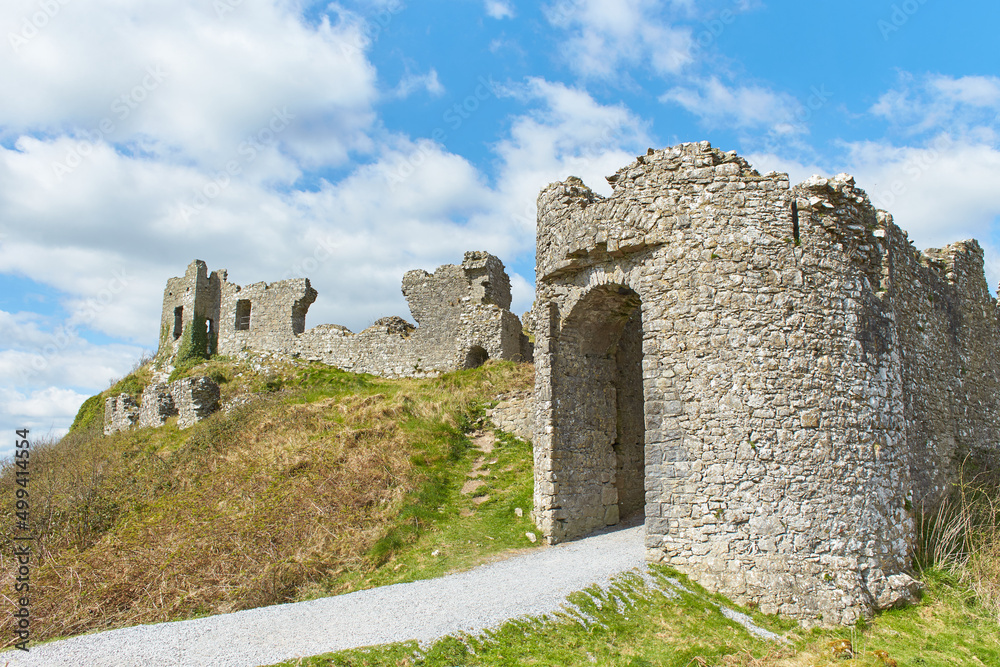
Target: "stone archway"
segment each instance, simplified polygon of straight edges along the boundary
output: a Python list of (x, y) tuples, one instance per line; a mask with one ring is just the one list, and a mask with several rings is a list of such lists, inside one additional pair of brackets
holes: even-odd
[(480, 367), (489, 359), (489, 355), (484, 347), (477, 345), (473, 345), (466, 351), (462, 364), (462, 369), (474, 369)]
[(572, 539), (640, 512), (644, 506), (644, 442), (645, 436), (642, 364), (642, 310), (640, 296), (629, 287), (617, 283), (594, 287), (579, 299), (561, 324), (559, 332), (559, 352), (552, 360), (552, 385), (561, 400), (550, 403), (552, 429), (548, 452), (548, 471), (541, 472), (556, 482), (552, 486), (536, 483), (536, 488), (553, 491), (548, 503), (539, 505), (542, 522), (551, 525), (550, 541)]

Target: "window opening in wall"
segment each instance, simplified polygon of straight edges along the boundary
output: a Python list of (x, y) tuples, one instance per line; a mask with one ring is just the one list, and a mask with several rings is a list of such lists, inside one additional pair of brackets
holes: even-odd
[(793, 202), (792, 205), (792, 214), (793, 236), (794, 242), (797, 246), (800, 242), (800, 237), (799, 218), (797, 206), (797, 203)]
[(246, 331), (250, 330), (251, 312), (251, 304), (250, 300), (238, 300), (236, 308), (236, 317), (235, 328), (239, 331)]
[(207, 339), (206, 352), (209, 356), (215, 353), (213, 347), (213, 341), (215, 333), (215, 328), (214, 321), (210, 318), (206, 318)]
[(183, 330), (183, 306), (179, 306), (174, 309), (174, 320), (173, 337), (176, 341), (181, 335)]

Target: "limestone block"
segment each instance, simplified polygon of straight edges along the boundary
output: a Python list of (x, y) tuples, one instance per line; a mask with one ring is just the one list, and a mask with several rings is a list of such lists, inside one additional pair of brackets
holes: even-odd
[(198, 377), (194, 378), (187, 378), (176, 381), (170, 385), (170, 392), (178, 412), (178, 428), (185, 429), (204, 419), (217, 410), (219, 406), (220, 390), (218, 384), (208, 377)]
[(106, 398), (105, 402), (104, 435), (111, 435), (118, 432), (131, 430), (139, 420), (139, 406), (131, 396), (126, 393)]
[(139, 423), (139, 427), (161, 427), (170, 416), (176, 415), (177, 411), (171, 391), (171, 385), (154, 383), (147, 386), (142, 393)]

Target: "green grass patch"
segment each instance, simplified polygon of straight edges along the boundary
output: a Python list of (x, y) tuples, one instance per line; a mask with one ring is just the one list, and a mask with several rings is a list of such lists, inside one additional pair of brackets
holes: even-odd
[[(453, 512), (437, 513), (437, 507), (451, 507), (474, 457), (465, 428), (476, 420), (479, 408), (502, 392), (531, 386), (531, 367), (493, 362), (455, 378), (393, 380), (349, 374), (316, 364), (215, 358), (186, 363), (179, 373), (222, 379), (222, 401), (231, 407), (183, 431), (170, 419), (163, 428), (144, 428), (105, 437), (100, 428), (104, 394), (90, 400), (79, 413), (77, 429), (61, 441), (37, 448), (32, 454), (34, 496), (45, 500), (32, 508), (32, 528), (38, 533), (41, 557), (33, 573), (33, 638), (39, 640), (131, 625), (174, 620), (292, 601), (361, 586), (397, 563)], [(146, 365), (108, 391), (140, 392), (153, 375)], [(13, 496), (13, 470), (0, 471), (0, 492)], [(0, 520), (13, 525), (12, 506), (0, 507)], [(530, 480), (530, 458), (524, 456), (519, 474)], [(0, 622), (3, 637), (13, 637), (9, 619)], [(480, 553), (488, 555), (504, 548), (485, 543)], [(399, 569), (392, 574), (414, 578), (419, 572)], [(8, 538), (0, 537), (0, 549), (12, 548)]]
[[(452, 454), (435, 462), (421, 461), (420, 467), (431, 468), (428, 483), (411, 498), (393, 529), (369, 552), (368, 557), (379, 566), (369, 570), (353, 570), (339, 574), (312, 593), (316, 596), (436, 577), (470, 568), (503, 554), (532, 549), (541, 545), (541, 541), (531, 542), (526, 534), (541, 536), (530, 520), (532, 504), (532, 451), (531, 444), (510, 435), (497, 432), (493, 452), (485, 455), (471, 446), (467, 438), (452, 440)], [(474, 493), (462, 494), (462, 487), (470, 478), (484, 483)], [(475, 479), (468, 476), (480, 462)]]
[[(802, 629), (793, 622), (744, 609), (708, 592), (666, 567), (651, 566), (656, 587), (646, 587), (636, 575), (620, 576), (609, 590), (591, 589), (570, 595), (571, 611), (542, 618), (519, 619), (473, 636), (449, 636), (423, 649), (414, 642), (356, 649), (280, 663), (278, 667), (397, 667), (401, 665), (426, 667), (548, 665), (587, 666), (593, 665), (679, 667), (821, 667), (840, 665), (855, 667), (918, 666), (927, 667), (1000, 665), (1000, 627), (990, 613), (970, 595), (970, 590), (942, 571), (929, 572), (926, 581), (928, 588), (922, 604), (881, 614), (863, 628)], [(720, 603), (747, 614), (757, 626), (788, 638), (788, 645), (757, 638), (741, 625), (724, 617), (716, 603)], [(666, 578), (677, 578), (690, 593), (668, 586)]]

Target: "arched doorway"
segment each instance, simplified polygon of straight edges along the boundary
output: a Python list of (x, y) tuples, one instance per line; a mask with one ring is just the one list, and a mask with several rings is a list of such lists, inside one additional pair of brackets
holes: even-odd
[(489, 358), (488, 352), (482, 347), (474, 344), (466, 353), (464, 359), (462, 369), (473, 369), (482, 366)]
[(625, 285), (611, 284), (593, 288), (577, 302), (560, 327), (557, 353), (553, 356), (552, 383), (561, 400), (552, 403), (553, 434), (551, 444), (559, 487), (555, 497), (553, 536), (556, 540), (573, 538), (641, 512), (644, 507), (645, 434), (642, 361), (643, 332), (641, 298), (635, 291)]

